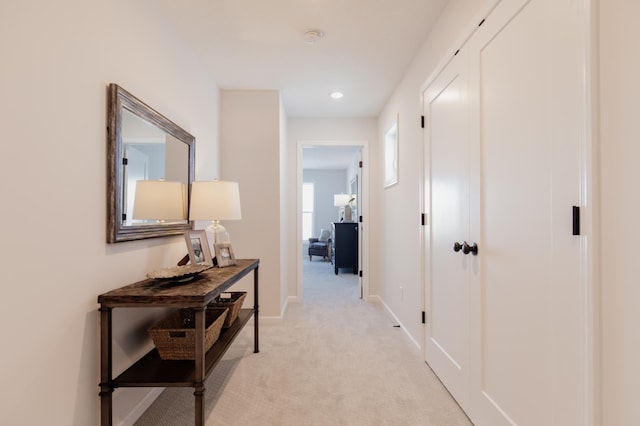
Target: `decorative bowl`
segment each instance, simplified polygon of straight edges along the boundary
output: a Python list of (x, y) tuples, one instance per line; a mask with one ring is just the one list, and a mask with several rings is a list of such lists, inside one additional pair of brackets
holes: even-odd
[(154, 271), (147, 274), (148, 278), (164, 280), (184, 280), (193, 278), (198, 274), (212, 267), (212, 265), (206, 264), (197, 264), (193, 265), (188, 265), (169, 268), (165, 268)]

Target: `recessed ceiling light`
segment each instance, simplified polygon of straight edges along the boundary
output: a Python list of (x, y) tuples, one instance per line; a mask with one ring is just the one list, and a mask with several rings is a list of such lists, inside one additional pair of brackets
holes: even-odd
[(324, 33), (322, 30), (316, 29), (312, 29), (314, 30), (309, 30), (304, 33), (304, 39), (305, 43), (310, 44), (314, 44), (318, 41), (324, 37)]
[(333, 99), (340, 99), (345, 95), (341, 92), (337, 91), (334, 91), (329, 94), (329, 96)]

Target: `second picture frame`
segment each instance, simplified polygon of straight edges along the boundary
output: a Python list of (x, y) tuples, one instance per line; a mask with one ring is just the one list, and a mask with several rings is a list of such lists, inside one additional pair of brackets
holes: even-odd
[(217, 243), (219, 244), (214, 244), (214, 248), (216, 260), (219, 267), (231, 266), (236, 264), (236, 261), (231, 244), (229, 243)]

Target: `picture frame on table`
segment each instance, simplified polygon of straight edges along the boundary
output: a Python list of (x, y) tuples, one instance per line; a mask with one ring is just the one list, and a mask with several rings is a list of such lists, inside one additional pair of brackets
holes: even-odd
[(213, 265), (213, 261), (206, 234), (204, 230), (189, 230), (185, 232), (185, 237), (190, 260), (192, 265), (201, 264)]
[(218, 243), (214, 244), (214, 248), (215, 256), (218, 266), (221, 267), (236, 265), (236, 261), (234, 253), (232, 247), (230, 243)]

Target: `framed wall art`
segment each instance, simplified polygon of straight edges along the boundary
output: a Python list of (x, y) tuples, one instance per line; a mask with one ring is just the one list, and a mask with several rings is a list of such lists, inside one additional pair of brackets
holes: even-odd
[(393, 125), (386, 131), (384, 139), (384, 187), (387, 188), (398, 183), (398, 120), (397, 117)]

